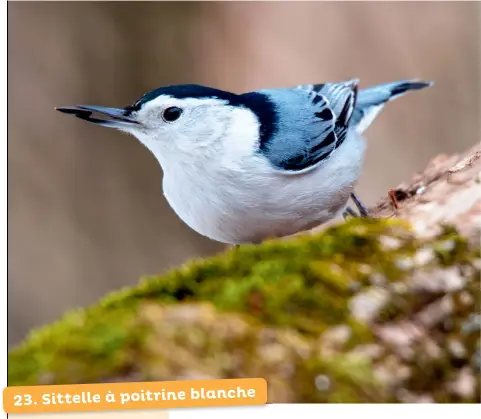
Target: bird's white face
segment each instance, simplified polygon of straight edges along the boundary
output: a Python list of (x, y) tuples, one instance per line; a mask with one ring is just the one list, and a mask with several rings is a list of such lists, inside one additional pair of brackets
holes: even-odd
[(148, 147), (174, 149), (187, 152), (194, 149), (211, 145), (224, 136), (233, 115), (232, 109), (225, 101), (217, 99), (197, 99), (193, 98), (179, 99), (166, 96), (159, 96), (143, 105), (139, 110), (132, 113), (130, 117), (138, 123), (128, 127), (121, 127), (120, 129), (134, 135)]
[[(215, 98), (177, 98), (166, 95), (160, 95), (155, 98), (144, 103), (140, 106), (132, 105), (133, 111), (123, 109), (109, 108), (94, 106), (82, 106), (58, 109), (68, 113), (72, 113), (81, 118), (102, 126), (116, 129), (133, 135), (153, 153), (162, 165), (169, 161), (188, 161), (188, 156), (200, 157), (204, 160), (226, 157), (235, 159), (251, 153), (258, 136), (259, 124), (254, 114), (244, 107), (232, 106), (226, 100)], [(102, 119), (91, 118), (93, 112), (100, 114)]]

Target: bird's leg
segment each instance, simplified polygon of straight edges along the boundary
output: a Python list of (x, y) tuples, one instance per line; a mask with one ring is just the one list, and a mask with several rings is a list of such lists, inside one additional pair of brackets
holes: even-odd
[(346, 220), (349, 216), (354, 217), (359, 217), (357, 213), (349, 206), (347, 206), (344, 210), (342, 214), (343, 218)]
[(369, 212), (365, 205), (360, 201), (354, 192), (352, 193), (351, 194), (351, 198), (355, 204), (358, 209), (360, 213), (361, 217), (365, 217), (369, 216)]

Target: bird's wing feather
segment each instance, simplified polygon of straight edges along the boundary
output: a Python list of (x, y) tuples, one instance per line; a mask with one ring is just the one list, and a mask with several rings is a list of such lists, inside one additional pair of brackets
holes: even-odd
[(350, 119), (355, 106), (357, 93), (357, 79), (341, 83), (331, 83), (312, 85), (303, 85), (290, 89), (272, 89), (260, 91), (270, 97), (275, 106), (277, 118), (275, 135), (260, 145), (260, 149), (273, 166), (287, 172), (296, 173), (310, 169), (329, 158), (334, 151), (339, 147), (346, 138)]
[(410, 91), (422, 89), (433, 85), (433, 83), (414, 79), (412, 80), (403, 80), (375, 85), (359, 91), (355, 109), (351, 118), (350, 125), (354, 127), (359, 134), (363, 133), (370, 125), (382, 110), (386, 103), (404, 95)]

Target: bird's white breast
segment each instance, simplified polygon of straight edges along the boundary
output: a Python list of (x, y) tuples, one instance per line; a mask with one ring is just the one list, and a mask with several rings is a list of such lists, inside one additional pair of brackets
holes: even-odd
[(301, 174), (287, 175), (271, 168), (263, 157), (240, 153), (236, 154), (237, 159), (227, 150), (219, 154), (217, 159), (209, 158), (204, 159), (200, 156), (177, 164), (164, 164), (164, 193), (170, 205), (182, 220), (193, 229), (201, 234), (217, 241), (234, 244), (249, 242), (259, 242), (267, 238), (286, 236), (308, 229), (327, 221), (337, 215), (343, 210), (360, 174), (364, 155), (365, 145), (364, 141), (356, 132), (351, 131), (342, 146), (333, 153), (330, 158), (312, 170)]

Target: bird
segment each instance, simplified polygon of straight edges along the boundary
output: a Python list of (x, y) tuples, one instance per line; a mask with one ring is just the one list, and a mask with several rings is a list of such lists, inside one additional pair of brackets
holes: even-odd
[[(178, 217), (194, 231), (214, 241), (237, 246), (248, 243), (259, 244), (266, 240), (290, 236), (319, 226), (338, 216), (369, 217), (369, 211), (354, 191), (365, 161), (366, 140), (363, 135), (387, 103), (411, 91), (433, 86), (433, 82), (414, 79), (390, 82), (359, 89), (359, 78), (315, 84), (301, 84), (285, 88), (267, 88), (239, 94), (196, 84), (167, 85), (146, 93), (132, 104), (121, 108), (86, 105), (55, 107), (59, 111), (103, 127), (113, 128), (136, 137), (155, 157), (163, 172), (162, 187), (165, 198)], [(357, 205), (359, 215), (348, 204), (349, 198)]]

